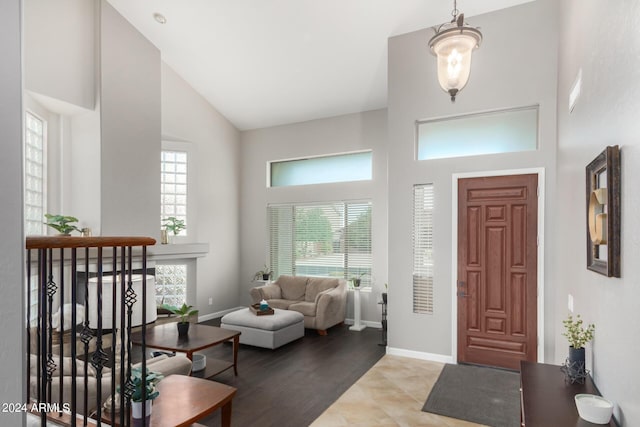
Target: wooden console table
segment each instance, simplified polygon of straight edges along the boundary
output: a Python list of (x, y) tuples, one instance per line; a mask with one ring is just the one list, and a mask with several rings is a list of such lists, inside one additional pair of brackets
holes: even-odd
[[(561, 366), (521, 361), (521, 416), (522, 426), (531, 427), (578, 427), (597, 426), (595, 424), (588, 422), (579, 417), (574, 399), (575, 394), (585, 393), (599, 395), (597, 389), (588, 375), (584, 384), (565, 384), (565, 374), (560, 370)], [(616, 426), (613, 417), (608, 426)]]
[[(151, 416), (150, 427), (187, 427), (199, 420), (209, 415), (219, 408), (221, 409), (221, 427), (231, 427), (232, 400), (236, 393), (236, 389), (230, 386), (201, 378), (179, 375), (169, 375), (160, 381), (157, 386), (160, 395), (154, 401)], [(115, 426), (119, 425), (119, 414), (116, 414), (115, 421), (110, 421), (109, 412), (103, 412), (102, 420)]]

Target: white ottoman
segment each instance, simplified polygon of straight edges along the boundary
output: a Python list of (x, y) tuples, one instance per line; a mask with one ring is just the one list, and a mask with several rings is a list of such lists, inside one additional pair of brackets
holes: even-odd
[(274, 314), (258, 316), (251, 312), (249, 308), (239, 310), (229, 313), (222, 317), (221, 322), (222, 328), (240, 331), (240, 343), (266, 348), (274, 349), (304, 336), (304, 316), (300, 312), (278, 309), (274, 309)]

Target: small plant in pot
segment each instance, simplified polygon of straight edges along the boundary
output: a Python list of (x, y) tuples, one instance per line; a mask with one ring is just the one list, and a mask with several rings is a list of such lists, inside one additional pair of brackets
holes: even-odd
[(78, 222), (78, 219), (72, 216), (56, 215), (46, 213), (44, 217), (48, 220), (44, 223), (48, 226), (54, 229), (60, 233), (60, 235), (69, 236), (72, 231), (76, 231), (81, 232), (79, 228), (72, 224)]
[(270, 280), (273, 274), (273, 271), (265, 264), (263, 269), (258, 271), (254, 274), (254, 281), (257, 280), (262, 280), (266, 281)]
[(361, 284), (362, 278), (362, 277), (368, 273), (364, 272), (357, 276), (351, 277), (350, 281), (352, 282), (354, 288), (359, 288)]
[(385, 290), (382, 294), (382, 300), (384, 304), (387, 304), (387, 296), (388, 284), (386, 283), (384, 284)]
[(590, 324), (585, 327), (583, 325), (583, 321), (579, 315), (574, 319), (570, 314), (567, 319), (562, 321), (566, 330), (562, 335), (566, 337), (569, 343), (569, 356), (566, 363), (566, 372), (571, 382), (583, 382), (586, 376), (585, 363), (585, 350), (584, 346), (593, 339), (595, 328), (595, 324)]
[[(152, 401), (159, 396), (159, 392), (156, 388), (157, 383), (164, 378), (162, 374), (146, 369), (146, 375), (143, 375), (141, 366), (131, 369), (131, 379), (133, 387), (131, 397), (131, 412), (134, 426), (146, 426), (150, 425), (150, 420), (152, 409)], [(143, 403), (145, 406), (145, 418), (143, 423), (142, 415), (143, 411), (142, 407)], [(120, 391), (118, 386), (118, 393)]]
[(177, 236), (182, 230), (186, 229), (185, 221), (172, 216), (162, 220), (163, 226), (167, 232), (171, 232), (173, 236)]
[(176, 315), (180, 316), (180, 320), (177, 324), (178, 332), (179, 336), (183, 337), (188, 335), (189, 324), (188, 320), (189, 316), (198, 314), (198, 310), (193, 308), (193, 306), (183, 303), (182, 307), (170, 306), (172, 305), (163, 304), (161, 307), (168, 310)]

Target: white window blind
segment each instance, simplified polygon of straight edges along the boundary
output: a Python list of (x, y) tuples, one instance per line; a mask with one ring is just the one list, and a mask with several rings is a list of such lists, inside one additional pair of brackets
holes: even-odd
[(44, 223), (44, 217), (46, 206), (46, 158), (45, 154), (46, 134), (46, 122), (29, 112), (26, 112), (26, 122), (24, 152), (24, 203), (25, 235), (41, 235), (46, 234)]
[(167, 304), (179, 307), (186, 302), (187, 284), (187, 265), (183, 264), (159, 264), (155, 268), (156, 301), (158, 305), (163, 304)]
[[(175, 217), (180, 220), (184, 220), (188, 229), (187, 216), (187, 179), (188, 157), (187, 151), (163, 150), (161, 156), (161, 220), (171, 217)], [(182, 236), (187, 236), (187, 229), (184, 229), (177, 235)], [(160, 222), (163, 226), (164, 221)]]
[(420, 313), (433, 314), (433, 210), (434, 206), (433, 189), (433, 184), (414, 185), (414, 208), (413, 231), (413, 251), (414, 255), (413, 264), (413, 309), (414, 313)]
[(332, 203), (295, 205), (272, 205), (267, 207), (270, 239), (270, 263), (276, 277), (282, 274), (312, 276), (339, 277), (347, 279), (360, 276), (363, 287), (371, 283), (371, 215), (372, 207), (370, 202), (330, 202)]

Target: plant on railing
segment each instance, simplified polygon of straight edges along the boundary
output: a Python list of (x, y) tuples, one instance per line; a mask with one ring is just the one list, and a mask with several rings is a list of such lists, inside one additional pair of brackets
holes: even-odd
[(46, 225), (56, 230), (63, 235), (70, 235), (70, 231), (81, 231), (79, 228), (72, 224), (78, 222), (78, 219), (72, 216), (56, 215), (46, 213), (45, 217), (47, 220)]
[(164, 226), (167, 231), (171, 231), (174, 236), (179, 234), (182, 230), (186, 229), (185, 221), (172, 216), (162, 220)]

